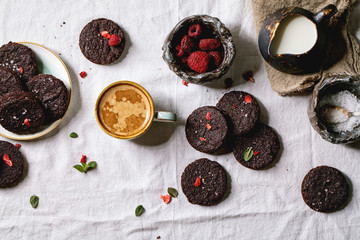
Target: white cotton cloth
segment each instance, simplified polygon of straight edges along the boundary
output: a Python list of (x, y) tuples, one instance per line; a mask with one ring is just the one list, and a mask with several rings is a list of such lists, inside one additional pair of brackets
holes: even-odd
[[(23, 145), (20, 150), (25, 158), (28, 167), (26, 176), (16, 187), (0, 190), (0, 239), (155, 239), (159, 236), (165, 239), (360, 239), (359, 191), (360, 187), (360, 144), (335, 145), (325, 141), (312, 129), (307, 114), (308, 96), (281, 97), (271, 90), (264, 63), (257, 47), (257, 39), (250, 0), (181, 0), (169, 1), (165, 0), (73, 1), (50, 1), (2, 0), (0, 5), (1, 45), (11, 41), (26, 41), (42, 44), (61, 56), (70, 73), (73, 85), (72, 100), (69, 111), (62, 123), (51, 133), (37, 140), (19, 142)], [(235, 82), (231, 90), (247, 91), (256, 97), (261, 107), (261, 121), (273, 127), (279, 135), (281, 142), (280, 159), (274, 167), (260, 172), (248, 169), (239, 164), (231, 153), (224, 155), (211, 155), (198, 152), (189, 145), (185, 137), (184, 125), (187, 117), (193, 110), (201, 106), (214, 105), (227, 91), (224, 87), (224, 78), (231, 77)], [(162, 45), (168, 33), (182, 19), (193, 14), (207, 14), (219, 18), (232, 32), (237, 51), (233, 64), (226, 76), (208, 85), (181, 85), (181, 79), (171, 72), (162, 58)], [(119, 140), (106, 135), (96, 123), (94, 112), (95, 103), (99, 93), (108, 85), (118, 80), (129, 80), (139, 83), (148, 90), (154, 100), (156, 109), (175, 112), (178, 116), (177, 124), (155, 122), (145, 135), (133, 141)], [(314, 212), (303, 202), (300, 189), (303, 178), (310, 169), (322, 165), (327, 165), (340, 169), (352, 182), (352, 199), (343, 210), (329, 214)], [(205, 157), (218, 162), (226, 169), (230, 177), (231, 192), (226, 199), (216, 206), (206, 207), (190, 204), (182, 192), (180, 179), (184, 168), (196, 159)], [(121, 26), (126, 34), (126, 47), (120, 62), (107, 66), (93, 64), (83, 56), (78, 45), (79, 34), (84, 26), (92, 20), (101, 17), (109, 18)], [(82, 155), (88, 155), (88, 161), (96, 161), (99, 166), (85, 175), (71, 167), (80, 161)], [(179, 190), (179, 196), (167, 205), (159, 198), (166, 193), (169, 186)], [(356, 6), (352, 31), (360, 36), (359, 25), (360, 7)], [(255, 83), (245, 81), (241, 75), (248, 70), (254, 71)], [(34, 193), (41, 199), (36, 210), (31, 207), (29, 200)], [(147, 209), (141, 217), (135, 217), (134, 210), (140, 203)], [(78, 76), (81, 71), (86, 71), (89, 75), (83, 79)], [(74, 131), (80, 136), (75, 139), (70, 138), (69, 134)], [(7, 140), (14, 144), (19, 141)]]

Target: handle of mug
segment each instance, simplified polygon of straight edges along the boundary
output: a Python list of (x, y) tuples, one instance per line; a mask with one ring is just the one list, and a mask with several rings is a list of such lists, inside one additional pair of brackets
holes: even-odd
[(177, 118), (177, 115), (175, 113), (163, 111), (155, 111), (154, 117), (154, 121), (161, 122), (175, 122)]
[(326, 22), (338, 11), (335, 5), (331, 4), (329, 4), (314, 16), (314, 19), (316, 23), (324, 23)]

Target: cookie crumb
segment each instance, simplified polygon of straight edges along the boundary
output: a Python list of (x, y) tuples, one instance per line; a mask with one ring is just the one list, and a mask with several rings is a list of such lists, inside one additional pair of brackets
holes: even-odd
[(225, 86), (225, 89), (230, 89), (232, 87), (233, 83), (234, 82), (232, 78), (228, 77), (230, 78), (226, 78), (224, 82)]

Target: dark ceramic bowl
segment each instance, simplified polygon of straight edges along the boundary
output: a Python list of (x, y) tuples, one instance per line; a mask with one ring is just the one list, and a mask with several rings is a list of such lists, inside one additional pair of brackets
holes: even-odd
[[(259, 33), (258, 43), (260, 51), (263, 57), (271, 66), (280, 71), (292, 74), (302, 74), (315, 72), (320, 69), (326, 57), (326, 23), (337, 11), (336, 7), (331, 4), (322, 9), (319, 13), (314, 14), (304, 9), (296, 7), (292, 7), (281, 9), (270, 15), (265, 21)], [(275, 54), (271, 53), (270, 49), (272, 42), (275, 38), (276, 32), (283, 20), (288, 17), (295, 15), (302, 15), (314, 23), (317, 31), (317, 39), (315, 45), (307, 52), (300, 54)]]
[[(163, 52), (163, 58), (171, 70), (183, 80), (193, 83), (203, 83), (215, 80), (221, 78), (229, 69), (235, 56), (236, 52), (232, 36), (230, 32), (219, 19), (206, 15), (193, 15), (185, 18), (178, 23), (172, 30), (167, 37), (162, 48)], [(187, 33), (189, 27), (196, 23), (198, 23), (204, 26), (212, 32), (221, 41), (222, 47), (222, 54), (223, 56), (221, 64), (213, 71), (202, 73), (198, 73), (193, 71), (181, 64), (175, 53), (176, 52), (175, 48), (181, 39), (181, 37)]]
[(325, 79), (318, 83), (315, 87), (312, 95), (310, 96), (308, 110), (308, 116), (311, 124), (315, 131), (320, 134), (323, 139), (332, 143), (350, 143), (356, 141), (360, 139), (360, 126), (355, 127), (353, 130), (345, 132), (334, 132), (329, 124), (323, 121), (320, 113), (320, 109), (319, 104), (322, 98), (341, 91), (347, 90), (359, 98), (360, 98), (360, 80), (354, 77), (345, 75), (330, 77)]

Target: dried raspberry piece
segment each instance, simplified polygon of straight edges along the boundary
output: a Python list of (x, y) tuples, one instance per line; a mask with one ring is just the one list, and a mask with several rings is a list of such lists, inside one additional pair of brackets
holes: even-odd
[(201, 28), (200, 24), (193, 24), (193, 25), (189, 27), (188, 35), (191, 37), (196, 38), (201, 34)]
[(115, 34), (112, 34), (109, 39), (109, 42), (108, 42), (110, 46), (115, 46), (120, 44), (121, 42), (121, 37)]
[(171, 196), (169, 195), (160, 195), (160, 197), (164, 202), (166, 204), (170, 203), (171, 199)]
[(202, 137), (198, 138), (202, 141), (204, 141), (206, 140)]
[(247, 103), (251, 103), (252, 101), (252, 99), (250, 95), (246, 95), (245, 98), (245, 102)]
[(258, 151), (254, 151), (253, 154), (255, 156), (260, 152)]
[(198, 177), (197, 177), (195, 182), (194, 185), (196, 187), (200, 186), (201, 182), (201, 179)]
[(178, 51), (176, 55), (179, 57), (182, 57), (184, 54), (184, 52), (180, 45), (177, 45), (175, 49), (177, 50), (175, 51)]
[(188, 82), (187, 82), (184, 80), (182, 80), (182, 84), (185, 86), (188, 86)]
[(210, 124), (206, 124), (206, 127), (209, 131), (211, 129), (211, 125)]
[(12, 167), (13, 164), (11, 160), (10, 159), (9, 155), (5, 153), (3, 157), (4, 162), (11, 167)]
[(20, 70), (20, 74), (23, 74), (23, 68), (21, 67), (18, 69)]
[(24, 118), (24, 124), (28, 126), (32, 126), (31, 125), (29, 121), (30, 120), (26, 118), (25, 120)]
[(181, 49), (185, 52), (186, 52), (190, 53), (193, 49), (195, 45), (195, 42), (194, 41), (190, 36), (187, 35), (183, 36), (183, 37), (181, 41)]
[(19, 149), (21, 148), (21, 144), (15, 144), (15, 147)]
[(255, 82), (254, 77), (253, 79), (254, 74), (253, 71), (246, 71), (248, 72), (244, 72), (242, 76), (243, 76), (244, 79), (253, 83)]
[(191, 54), (188, 58), (188, 66), (193, 70), (199, 73), (203, 73), (206, 72), (209, 64), (209, 55), (205, 52), (200, 51), (196, 51), (192, 53)]
[(99, 34), (101, 34), (101, 36), (107, 38), (108, 39), (112, 36), (107, 32), (109, 31), (103, 31)]
[(81, 78), (85, 78), (87, 75), (88, 74), (84, 71), (81, 71), (83, 72), (79, 72), (81, 73), (79, 74)]
[(211, 113), (209, 112), (207, 112), (206, 118), (209, 122), (211, 119)]
[(217, 51), (210, 51), (209, 54), (211, 58), (213, 63), (214, 63), (215, 67), (218, 67), (220, 65), (221, 61), (221, 56), (219, 52)]
[(234, 110), (236, 107), (236, 105), (235, 105), (232, 106)]
[(80, 162), (85, 163), (86, 163), (87, 159), (87, 156), (86, 155), (82, 155)]
[(199, 43), (199, 48), (202, 50), (212, 50), (220, 47), (221, 44), (220, 43), (218, 39), (201, 39)]

